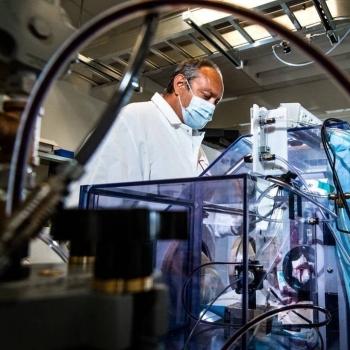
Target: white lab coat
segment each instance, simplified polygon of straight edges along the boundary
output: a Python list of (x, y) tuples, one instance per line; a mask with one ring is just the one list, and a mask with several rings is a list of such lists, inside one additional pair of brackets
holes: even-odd
[(171, 107), (160, 94), (156, 93), (149, 102), (132, 103), (124, 107), (102, 143), (87, 165), (85, 175), (71, 187), (71, 196), (67, 199), (68, 206), (74, 206), (74, 202), (78, 205), (79, 191), (80, 185), (113, 183), (139, 181), (192, 177), (198, 176), (209, 164), (201, 145), (204, 135), (182, 123)]

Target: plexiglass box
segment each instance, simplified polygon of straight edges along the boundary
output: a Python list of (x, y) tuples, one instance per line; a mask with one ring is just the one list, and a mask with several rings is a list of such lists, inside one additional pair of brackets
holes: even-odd
[[(244, 348), (260, 349), (263, 345), (273, 348), (279, 344), (291, 349), (308, 348), (317, 348), (325, 343), (339, 346), (339, 337), (334, 335), (334, 325), (318, 329), (321, 320), (326, 320), (330, 316), (312, 309), (317, 306), (324, 309), (338, 307), (338, 286), (333, 242), (328, 242), (327, 225), (334, 219), (334, 213), (329, 211), (326, 197), (316, 197), (292, 188), (285, 179), (273, 178), (268, 180), (247, 174), (242, 174), (146, 182), (82, 186), (81, 206), (87, 209), (97, 210), (107, 208), (125, 209), (136, 208), (146, 208), (159, 211), (187, 211), (189, 239), (185, 241), (170, 240), (156, 242), (154, 268), (161, 273), (163, 281), (168, 285), (170, 298), (169, 309), (169, 331), (184, 330), (178, 338), (173, 338), (167, 348), (181, 349), (187, 344), (197, 344), (195, 349), (220, 349), (232, 337), (238, 329), (256, 317), (283, 306), (307, 304), (305, 308), (280, 313), (258, 324), (254, 332), (245, 333), (242, 339)], [(199, 318), (208, 329), (204, 335), (195, 337), (186, 333), (190, 325), (197, 322)], [(215, 332), (215, 345), (211, 342)], [(338, 318), (337, 311), (333, 317)]]

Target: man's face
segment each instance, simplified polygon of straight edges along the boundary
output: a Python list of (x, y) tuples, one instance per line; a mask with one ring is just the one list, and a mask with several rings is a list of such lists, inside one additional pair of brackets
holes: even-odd
[(199, 69), (200, 73), (196, 78), (192, 79), (190, 83), (192, 91), (188, 89), (187, 82), (185, 80), (183, 95), (182, 93), (181, 100), (184, 107), (188, 106), (192, 98), (192, 93), (198, 97), (203, 99), (214, 105), (218, 104), (222, 97), (224, 88), (221, 76), (216, 70), (210, 67), (203, 67)]

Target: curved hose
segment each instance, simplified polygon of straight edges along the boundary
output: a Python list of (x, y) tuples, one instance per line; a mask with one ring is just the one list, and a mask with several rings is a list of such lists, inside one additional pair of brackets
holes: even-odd
[[(349, 98), (350, 94), (350, 79), (340, 68), (317, 48), (312, 46), (296, 34), (271, 19), (265, 15), (237, 5), (209, 0), (177, 0), (176, 3), (170, 4), (162, 0), (150, 0), (142, 2), (130, 1), (126, 4), (116, 6), (102, 13), (82, 27), (63, 44), (48, 62), (33, 89), (21, 118), (15, 142), (9, 178), (8, 191), (7, 212), (12, 214), (13, 207), (20, 202), (24, 175), (26, 168), (26, 161), (37, 115), (50, 87), (64, 65), (68, 64), (72, 56), (81, 49), (86, 42), (102, 34), (115, 26), (117, 21), (131, 19), (141, 15), (154, 14), (158, 11), (169, 11), (182, 6), (195, 6), (207, 8), (237, 15), (268, 28), (271, 32), (275, 32), (296, 45), (305, 54), (316, 61), (334, 81), (342, 93)], [(72, 162), (58, 171), (61, 184), (56, 187), (60, 188), (54, 195), (50, 189), (46, 195), (52, 198), (48, 201), (51, 207), (44, 207), (45, 218), (53, 212), (63, 192), (60, 185), (66, 188), (70, 181), (78, 179), (82, 173), (79, 169), (75, 172), (74, 170), (84, 165), (90, 156), (92, 142), (98, 142), (106, 131), (102, 125), (108, 126), (108, 122), (103, 121), (96, 131), (96, 135), (93, 135), (89, 144), (79, 156), (81, 164), (77, 161)], [(21, 235), (23, 239), (28, 239), (33, 235), (30, 231), (38, 229), (41, 220), (39, 216), (37, 221), (32, 225), (31, 230), (23, 228), (26, 233)], [(13, 237), (15, 230), (4, 232), (1, 238), (3, 246), (10, 242)], [(16, 229), (16, 222), (21, 223), (21, 211), (13, 221), (10, 216), (9, 225)], [(115, 102), (116, 109), (120, 107), (127, 97), (120, 94)], [(32, 202), (28, 205), (24, 204), (23, 208), (30, 207), (30, 212), (36, 212)], [(22, 239), (16, 239), (18, 243)], [(2, 253), (7, 249), (1, 249)], [(151, 39), (149, 37), (148, 46)], [(44, 197), (43, 193), (39, 194)]]
[[(140, 34), (132, 55), (130, 62), (130, 67), (124, 75), (116, 93), (114, 94), (108, 107), (104, 113), (101, 121), (88, 141), (80, 151), (77, 158), (58, 167), (57, 175), (52, 176), (45, 182), (39, 185), (28, 197), (25, 202), (18, 206), (4, 225), (4, 229), (0, 238), (0, 273), (5, 270), (11, 261), (10, 256), (24, 241), (28, 240), (35, 235), (43, 224), (55, 211), (70, 181), (77, 179), (82, 175), (82, 167), (88, 160), (96, 148), (96, 143), (98, 144), (107, 132), (123, 105), (131, 94), (132, 82), (146, 58), (147, 50), (155, 32), (158, 19), (157, 14), (151, 14), (146, 16), (145, 22)], [(28, 121), (34, 119), (32, 118), (24, 118)], [(24, 125), (31, 124), (29, 122)]]
[(337, 215), (331, 211), (331, 210), (319, 203), (316, 199), (297, 189), (285, 182), (281, 180), (272, 177), (268, 177), (267, 180), (282, 187), (286, 188), (292, 192), (308, 200), (314, 204), (320, 209), (325, 212), (329, 214), (332, 218), (337, 218)]
[(196, 6), (203, 7), (238, 15), (261, 25), (278, 34), (296, 45), (306, 55), (315, 60), (334, 81), (342, 93), (350, 97), (350, 81), (348, 76), (332, 61), (317, 48), (304, 41), (304, 39), (265, 15), (237, 5), (209, 0), (178, 0), (171, 5), (161, 0), (150, 0), (145, 2), (131, 1), (126, 5), (116, 6), (104, 12), (86, 24), (68, 40), (62, 45), (45, 67), (29, 97), (28, 102), (21, 119), (15, 143), (9, 179), (8, 200), (8, 212), (12, 212), (12, 206), (20, 201), (20, 196), (25, 170), (25, 163), (29, 149), (30, 139), (34, 129), (36, 117), (49, 88), (60, 70), (83, 45), (87, 41), (105, 32), (121, 18), (134, 17), (150, 10), (170, 10), (182, 6)]
[(319, 327), (327, 325), (331, 320), (331, 313), (327, 310), (318, 306), (315, 306), (311, 304), (301, 304), (297, 305), (293, 304), (294, 305), (289, 305), (280, 307), (280, 308), (265, 312), (265, 313), (257, 317), (250, 321), (238, 330), (224, 345), (220, 350), (227, 350), (245, 333), (251, 328), (261, 322), (273, 316), (279, 314), (277, 313), (290, 310), (303, 309), (310, 309), (324, 313), (328, 317), (323, 321), (316, 324), (301, 324), (297, 326), (307, 328)]
[(65, 251), (61, 248), (55, 240), (54, 240), (48, 235), (42, 231), (38, 233), (37, 237), (56, 253), (62, 260), (63, 262), (67, 263), (69, 258)]

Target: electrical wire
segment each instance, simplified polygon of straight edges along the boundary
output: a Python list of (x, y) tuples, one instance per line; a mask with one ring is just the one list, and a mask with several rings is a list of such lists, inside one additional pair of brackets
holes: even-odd
[[(187, 277), (185, 282), (182, 288), (181, 295), (182, 307), (183, 305), (184, 310), (188, 316), (192, 319), (196, 321), (198, 321), (199, 318), (192, 314), (188, 307), (185, 298), (186, 300), (186, 295), (187, 287), (190, 281), (194, 274), (204, 267), (208, 266), (217, 265), (242, 265), (242, 263), (234, 262), (210, 262), (208, 263), (202, 264), (197, 267), (191, 271), (191, 272)], [(207, 322), (202, 320), (202, 323), (208, 324), (212, 324), (211, 322)], [(228, 325), (224, 324), (220, 324), (220, 326), (224, 326), (228, 327)], [(230, 284), (228, 287), (232, 286)], [(217, 296), (215, 300), (218, 298)]]
[[(306, 328), (314, 328), (318, 334), (321, 342), (321, 350), (324, 350), (324, 342), (322, 336), (317, 328), (327, 325), (331, 319), (331, 315), (329, 311), (323, 308), (309, 304), (294, 304), (281, 307), (277, 309), (268, 311), (261, 315), (260, 315), (241, 327), (224, 346), (221, 350), (228, 350), (234, 343), (237, 340), (252, 327), (269, 318), (281, 312), (292, 310), (295, 314), (308, 323), (309, 324), (292, 324), (274, 325), (277, 327), (285, 329)], [(228, 324), (221, 324), (209, 322), (202, 320), (205, 315), (210, 309), (211, 307), (218, 299), (222, 295), (233, 285), (237, 283), (240, 279), (235, 280), (222, 290), (208, 305), (202, 312), (200, 317), (194, 316), (189, 310), (185, 301), (185, 295), (187, 288), (187, 286), (193, 275), (205, 266), (218, 265), (241, 265), (241, 263), (231, 262), (212, 262), (208, 263), (202, 264), (194, 269), (187, 278), (182, 289), (182, 304), (187, 314), (196, 321), (184, 345), (183, 350), (185, 350), (189, 344), (191, 339), (195, 334), (194, 332), (200, 323), (224, 327), (234, 328), (233, 326)], [(312, 309), (323, 313), (327, 316), (326, 320), (318, 323), (314, 323), (302, 315), (296, 312), (295, 309)], [(284, 304), (284, 303), (270, 287), (270, 291), (274, 296), (274, 297)]]
[[(336, 160), (338, 159), (334, 150), (330, 142), (330, 138), (326, 131), (327, 123), (332, 122), (332, 121), (338, 123), (343, 121), (334, 118), (330, 118), (325, 121), (321, 129), (321, 138), (324, 150), (325, 150), (332, 172), (333, 183), (337, 193), (340, 197), (343, 204), (343, 208), (338, 208), (338, 199), (336, 199), (334, 204), (335, 210), (343, 226), (344, 227), (340, 227), (340, 223), (336, 219), (335, 225), (337, 230), (335, 230), (331, 224), (327, 224), (329, 229), (335, 239), (338, 255), (345, 274), (349, 274), (347, 267), (350, 263), (350, 258), (348, 250), (349, 246), (349, 227), (346, 226), (349, 219), (349, 214), (348, 205), (338, 174), (336, 167)], [(349, 136), (347, 132), (338, 129), (337, 132), (343, 133)], [(349, 286), (345, 284), (348, 296), (350, 292)]]
[(229, 350), (234, 343), (244, 334), (250, 329), (261, 322), (271, 317), (276, 315), (281, 312), (292, 310), (301, 309), (309, 309), (317, 311), (322, 313), (326, 315), (326, 319), (320, 322), (311, 324), (303, 324), (293, 325), (294, 327), (297, 326), (301, 328), (313, 328), (325, 326), (331, 321), (331, 315), (329, 311), (321, 307), (310, 304), (295, 304), (289, 305), (280, 307), (280, 308), (268, 311), (263, 314), (258, 316), (249, 322), (238, 330), (224, 345), (220, 350)]
[[(325, 120), (321, 128), (321, 138), (324, 150), (326, 154), (332, 173), (333, 183), (341, 199), (343, 206), (349, 218), (350, 216), (350, 211), (349, 206), (345, 197), (339, 177), (336, 168), (336, 160), (337, 158), (334, 150), (329, 141), (329, 138), (327, 132), (326, 125), (330, 122), (336, 122), (338, 123), (343, 121), (336, 118), (330, 118)], [(340, 232), (349, 234), (350, 232), (339, 227), (337, 219), (336, 221), (336, 226), (338, 231)], [(337, 215), (339, 211), (337, 200), (334, 201), (334, 207)], [(332, 152), (332, 157), (331, 155)]]
[(187, 339), (183, 348), (183, 350), (187, 350), (186, 349), (189, 344), (191, 339), (194, 334), (194, 332), (198, 326), (201, 322), (206, 313), (210, 310), (211, 306), (217, 301), (220, 296), (224, 294), (227, 290), (243, 278), (238, 278), (223, 289), (208, 305), (202, 312), (200, 316), (193, 327)]
[[(278, 44), (272, 46), (272, 49), (275, 56), (279, 61), (286, 65), (294, 67), (301, 67), (309, 65), (315, 63), (315, 61), (310, 61), (302, 63), (293, 63), (285, 61), (279, 56), (277, 54), (275, 50), (275, 48), (280, 46), (280, 44)], [(334, 49), (338, 47), (340, 44), (350, 32), (350, 29), (348, 29), (346, 33), (344, 35), (339, 41), (336, 45), (335, 45), (329, 50), (324, 54), (326, 56), (331, 53)]]
[[(322, 335), (318, 328), (315, 327), (315, 330), (318, 335), (321, 342), (321, 349), (319, 350), (323, 350), (324, 348), (324, 340)], [(271, 287), (270, 290), (271, 293), (281, 304), (286, 305), (286, 304), (277, 294)], [(293, 313), (302, 319), (310, 324), (312, 324), (312, 321), (307, 318), (294, 310), (292, 310)], [(331, 314), (332, 314), (331, 310), (330, 313)]]

